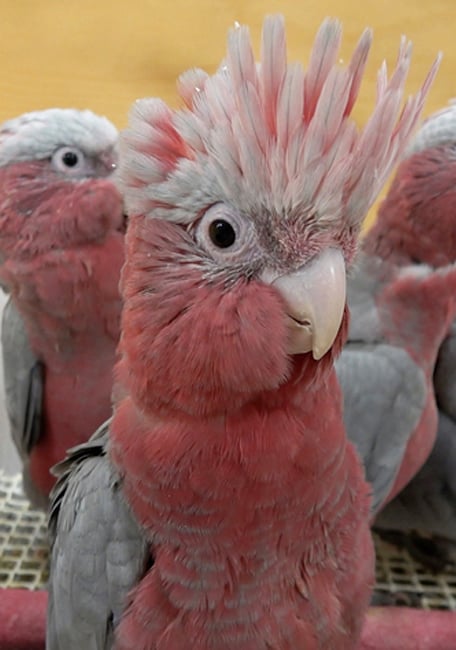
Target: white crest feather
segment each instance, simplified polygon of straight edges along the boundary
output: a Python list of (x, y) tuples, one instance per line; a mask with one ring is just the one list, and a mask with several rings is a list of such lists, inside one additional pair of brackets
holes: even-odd
[(115, 146), (118, 138), (117, 128), (106, 118), (95, 114), (88, 110), (51, 108), (45, 110), (26, 113), (3, 123), (0, 128), (0, 167), (17, 162), (50, 158), (55, 151), (62, 146), (77, 147), (88, 155), (96, 155)]
[(255, 62), (248, 29), (242, 26), (229, 32), (227, 57), (215, 75), (209, 77), (199, 71), (188, 73), (180, 80), (180, 91), (188, 108), (163, 114), (162, 103), (152, 99), (137, 103), (132, 111), (129, 128), (123, 135), (120, 177), (129, 212), (164, 218), (185, 224), (193, 221), (200, 211), (219, 201), (226, 201), (241, 211), (258, 214), (276, 212), (284, 219), (310, 216), (323, 223), (339, 221), (358, 227), (403, 151), (423, 107), (424, 100), (439, 65), (439, 58), (433, 65), (420, 91), (402, 106), (404, 87), (410, 63), (411, 46), (405, 39), (401, 40), (396, 68), (389, 80), (385, 64), (379, 71), (375, 107), (364, 129), (359, 132), (350, 115), (358, 94), (372, 38), (370, 30), (364, 32), (347, 67), (339, 66), (341, 27), (337, 20), (326, 19), (317, 33), (307, 72), (299, 64), (287, 65), (284, 23), (282, 16), (265, 18), (260, 63)]
[(406, 150), (404, 157), (409, 157), (414, 154), (427, 149), (456, 142), (456, 100), (452, 100), (448, 106), (433, 114), (425, 120), (412, 141)]

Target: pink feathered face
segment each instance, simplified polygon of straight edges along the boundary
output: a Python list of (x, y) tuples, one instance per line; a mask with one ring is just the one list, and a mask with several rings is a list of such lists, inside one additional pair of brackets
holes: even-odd
[[(193, 414), (205, 415), (234, 410), (257, 394), (279, 389), (293, 373), (306, 374), (308, 383), (318, 382), (331, 364), (333, 355), (338, 353), (346, 332), (346, 318), (340, 330), (338, 340), (318, 373), (312, 355), (303, 355), (297, 367), (288, 353), (289, 329), (281, 296), (273, 287), (259, 280), (238, 277), (227, 284), (222, 276), (207, 281), (204, 256), (197, 252), (192, 237), (181, 227), (161, 220), (137, 218), (128, 226), (126, 255), (128, 259), (123, 271), (123, 291), (125, 303), (123, 315), (121, 349), (124, 358), (117, 371), (119, 379), (140, 402), (143, 408), (155, 412), (161, 408), (175, 408)], [(280, 392), (269, 395), (268, 400), (281, 400)]]
[[(3, 258), (16, 257), (26, 258), (52, 250), (65, 249), (90, 243), (100, 243), (110, 231), (124, 228), (122, 197), (110, 179), (98, 178), (78, 179), (72, 166), (67, 174), (63, 173), (56, 164), (47, 160), (15, 163), (0, 169), (0, 252)], [(60, 167), (65, 163), (59, 161)]]

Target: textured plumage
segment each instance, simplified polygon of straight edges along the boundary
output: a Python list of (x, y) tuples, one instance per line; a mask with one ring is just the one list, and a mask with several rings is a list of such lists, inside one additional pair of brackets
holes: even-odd
[(456, 314), (456, 269), (453, 265), (437, 270), (425, 265), (411, 264), (397, 266), (389, 260), (363, 252), (359, 258), (357, 268), (349, 280), (348, 299), (351, 315), (351, 324), (348, 341), (336, 365), (344, 396), (344, 419), (349, 439), (355, 443), (366, 468), (366, 476), (373, 487), (373, 512), (377, 513), (381, 507), (404, 487), (420, 468), (428, 456), (434, 443), (437, 426), (437, 413), (433, 385), (433, 373), (440, 346), (445, 338)]
[(373, 578), (373, 550), (368, 527), (369, 499), (361, 465), (343, 430), (341, 396), (332, 364), (346, 337), (345, 268), (352, 261), (362, 220), (415, 123), (436, 68), (432, 70), (422, 90), (401, 110), (400, 103), (411, 52), (404, 42), (391, 80), (381, 68), (377, 106), (361, 134), (350, 119), (370, 43), (370, 33), (365, 31), (347, 69), (337, 66), (341, 29), (337, 21), (325, 21), (317, 35), (308, 70), (286, 64), (285, 33), (282, 18), (265, 19), (260, 64), (255, 64), (247, 28), (230, 31), (226, 61), (212, 78), (197, 70), (182, 76), (178, 87), (187, 107), (174, 112), (158, 99), (137, 101), (122, 141), (120, 177), (130, 218), (122, 282), (124, 303), (114, 414), (111, 422), (88, 444), (74, 451), (66, 463), (52, 500), (51, 529), (53, 539), (47, 650), (80, 648), (237, 650), (304, 648), (345, 650), (356, 648)]
[[(425, 334), (420, 343), (422, 351), (417, 357), (419, 364), (427, 363), (428, 400), (437, 399), (439, 415), (435, 412), (428, 426), (426, 444), (420, 444), (423, 454), (432, 447), (436, 430), (437, 439), (430, 456), (423, 468), (405, 489), (385, 510), (377, 520), (377, 525), (403, 530), (418, 529), (456, 541), (455, 517), (456, 513), (456, 488), (453, 474), (456, 467), (456, 371), (455, 322), (451, 323), (456, 294), (453, 277), (455, 273), (456, 253), (455, 215), (456, 205), (456, 106), (454, 103), (426, 120), (410, 145), (380, 210), (378, 220), (366, 238), (365, 247), (368, 254), (382, 260), (382, 265), (400, 269), (407, 265), (430, 265), (433, 275), (448, 278), (433, 294), (421, 296), (417, 314), (423, 324), (411, 332), (410, 340), (417, 340), (417, 333)], [(415, 474), (407, 454), (396, 458), (405, 466), (409, 465), (408, 476)], [(391, 445), (392, 436), (388, 436), (383, 443), (385, 451)], [(441, 314), (440, 308), (447, 300), (447, 314)], [(404, 430), (408, 440), (412, 439), (413, 427), (408, 432)], [(440, 341), (429, 335), (441, 331)], [(388, 452), (391, 458), (394, 451), (390, 448)]]
[(84, 441), (111, 413), (112, 370), (119, 333), (121, 303), (118, 284), (123, 255), (124, 217), (121, 197), (112, 180), (117, 158), (117, 131), (109, 121), (90, 112), (70, 109), (50, 109), (20, 116), (3, 124), (0, 130), (0, 283), (11, 297), (4, 314), (2, 333), (6, 396), (12, 435), (24, 463), (24, 482), (29, 495), (35, 502), (44, 505), (53, 481), (48, 469), (63, 458), (67, 448)]

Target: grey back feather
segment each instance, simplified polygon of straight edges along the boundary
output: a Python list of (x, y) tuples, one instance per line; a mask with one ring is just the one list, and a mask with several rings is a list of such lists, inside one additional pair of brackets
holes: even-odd
[(440, 348), (434, 375), (434, 387), (439, 410), (439, 423), (436, 442), (431, 454), (423, 467), (405, 488), (380, 514), (376, 521), (377, 527), (405, 531), (418, 530), (456, 542), (456, 332), (456, 323), (453, 323), (450, 333)]
[(440, 348), (435, 370), (434, 375), (434, 387), (439, 408), (456, 422), (456, 322), (454, 322), (448, 336), (444, 341)]
[(360, 253), (358, 262), (351, 271), (348, 278), (347, 293), (347, 300), (350, 312), (349, 342), (356, 341), (365, 343), (382, 342), (382, 328), (376, 304), (375, 295), (379, 284), (380, 262), (374, 258), (367, 258)]
[(114, 631), (124, 609), (128, 593), (144, 573), (149, 559), (146, 541), (122, 493), (120, 477), (106, 455), (109, 420), (87, 442), (71, 450), (66, 460), (56, 467), (60, 477), (51, 495), (49, 526), (52, 546), (49, 591), (46, 650), (108, 650), (112, 648)]
[(382, 327), (375, 298), (384, 281), (385, 271), (382, 260), (361, 254), (357, 265), (349, 279), (348, 288), (348, 303), (351, 313), (349, 339), (336, 365), (336, 370), (342, 389), (344, 400), (344, 421), (348, 437), (355, 445), (364, 464), (367, 479), (372, 486), (373, 499), (372, 507), (374, 514), (378, 510), (392, 487), (400, 467), (407, 444), (422, 414), (426, 401), (426, 381), (424, 372), (412, 359), (405, 349), (388, 343), (383, 338)]
[(12, 436), (21, 458), (25, 461), (31, 447), (37, 441), (26, 441), (23, 436), (25, 424), (29, 391), (29, 382), (30, 374), (37, 361), (37, 359), (30, 346), (23, 320), (10, 298), (4, 308), (2, 324), (2, 347), (6, 405)]
[(2, 350), (6, 408), (11, 436), (22, 461), (23, 471), (23, 486), (26, 494), (35, 507), (45, 509), (47, 505), (47, 498), (34, 485), (29, 472), (29, 453), (37, 443), (41, 434), (41, 423), (44, 386), (44, 366), (35, 355), (30, 346), (28, 337), (23, 320), (10, 297), (3, 310), (2, 329)]
[(440, 536), (456, 542), (456, 424), (440, 411), (437, 439), (431, 454), (421, 470), (404, 489), (380, 514), (375, 523), (377, 527), (405, 531), (418, 530)]
[(367, 479), (372, 486), (372, 511), (377, 512), (392, 488), (403, 458), (410, 437), (420, 419), (426, 397), (426, 384), (424, 374), (416, 365), (405, 351), (397, 347), (384, 344), (368, 344), (354, 343), (346, 346), (336, 365), (337, 374), (342, 388), (344, 400), (344, 421), (349, 439), (354, 443), (363, 462)]

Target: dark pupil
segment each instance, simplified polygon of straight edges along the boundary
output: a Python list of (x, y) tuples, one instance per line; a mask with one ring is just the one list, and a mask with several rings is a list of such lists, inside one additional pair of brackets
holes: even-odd
[(69, 167), (73, 167), (77, 164), (78, 160), (78, 157), (76, 153), (72, 152), (68, 151), (70, 152), (67, 152), (63, 155), (62, 160), (65, 165)]
[(220, 219), (214, 221), (210, 224), (209, 231), (209, 235), (213, 243), (217, 246), (221, 248), (228, 248), (235, 242), (236, 236), (235, 232), (233, 228), (228, 222)]

